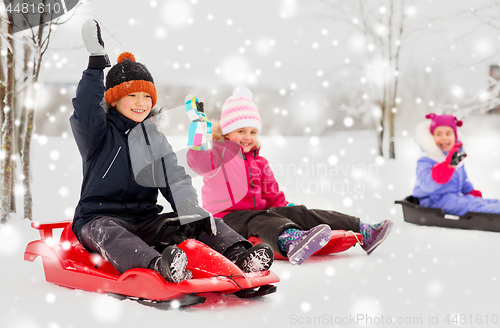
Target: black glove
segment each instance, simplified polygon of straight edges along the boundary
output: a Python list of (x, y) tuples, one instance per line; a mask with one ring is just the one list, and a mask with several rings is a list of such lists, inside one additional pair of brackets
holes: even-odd
[(204, 113), (205, 112), (204, 109), (204, 103), (202, 102), (196, 102), (196, 104), (198, 112)]
[(176, 209), (178, 214), (180, 218), (187, 215), (198, 215), (203, 221), (203, 229), (208, 235), (213, 236), (217, 235), (217, 230), (215, 222), (213, 215), (198, 205), (196, 201), (190, 198), (187, 198), (179, 205), (176, 204)]
[(93, 19), (90, 19), (85, 22), (82, 27), (82, 36), (85, 46), (87, 50), (90, 54), (88, 68), (95, 69), (103, 69), (111, 66), (109, 58), (104, 48), (104, 42), (101, 37), (101, 32), (100, 27), (97, 21)]
[(462, 151), (463, 152), (457, 152), (453, 153), (452, 157), (451, 158), (450, 165), (455, 166), (459, 165), (460, 162), (467, 157), (467, 155), (466, 153)]

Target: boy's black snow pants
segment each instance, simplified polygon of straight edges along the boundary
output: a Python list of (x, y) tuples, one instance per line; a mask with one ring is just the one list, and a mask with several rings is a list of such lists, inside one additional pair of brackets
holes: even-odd
[[(161, 214), (151, 219), (129, 219), (107, 216), (98, 216), (83, 226), (81, 232), (82, 242), (83, 246), (92, 251), (98, 252), (121, 273), (133, 268), (147, 268), (153, 258), (161, 255), (158, 251), (152, 248), (154, 235), (158, 226), (164, 219), (178, 216), (177, 213)], [(226, 225), (222, 220), (216, 218), (217, 236), (210, 236), (203, 231), (198, 241), (200, 241), (222, 254), (231, 246), (238, 243), (242, 245), (247, 249), (253, 245)], [(177, 227), (169, 227), (165, 233), (163, 241), (167, 243), (171, 241), (176, 231)], [(194, 230), (186, 227), (185, 234), (188, 237), (194, 237)]]
[(360, 224), (360, 219), (352, 216), (333, 211), (326, 210), (308, 209), (304, 206), (274, 207), (260, 211), (242, 210), (236, 211), (228, 214), (223, 217), (225, 223), (245, 238), (249, 238), (252, 236), (258, 236), (262, 241), (271, 245), (273, 249), (285, 257), (287, 255), (280, 249), (278, 242), (278, 237), (285, 229), (294, 228), (301, 230), (308, 230), (320, 224), (327, 224), (333, 230), (342, 230), (359, 232)]

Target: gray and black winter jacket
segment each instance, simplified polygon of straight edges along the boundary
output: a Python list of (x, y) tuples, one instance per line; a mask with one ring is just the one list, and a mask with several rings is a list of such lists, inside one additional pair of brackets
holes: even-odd
[(158, 189), (171, 205), (172, 209), (180, 214), (199, 214), (204, 217), (210, 215), (198, 205), (196, 191), (191, 182), (191, 177), (187, 175), (183, 167), (177, 164), (177, 158), (165, 136), (158, 131), (149, 117), (141, 123), (137, 123), (125, 117), (111, 107), (107, 114), (101, 105), (105, 90), (103, 69), (86, 69), (76, 91), (76, 96), (73, 100), (74, 112), (69, 121), (82, 159), (83, 177), (80, 199), (76, 208), (73, 223), (73, 230), (78, 239), (82, 226), (97, 216), (105, 215), (138, 220), (152, 218), (162, 211), (163, 207), (157, 204)]

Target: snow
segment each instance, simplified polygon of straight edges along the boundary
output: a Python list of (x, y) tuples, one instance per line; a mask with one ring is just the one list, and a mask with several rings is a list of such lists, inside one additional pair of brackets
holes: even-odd
[[(411, 193), (418, 150), (411, 136), (396, 138), (398, 160), (382, 159), (372, 150), (376, 148), (375, 132), (351, 131), (336, 134), (331, 137), (317, 137), (317, 142), (310, 144), (310, 137), (261, 137), (262, 155), (268, 158), (279, 182), (290, 201), (314, 208), (331, 209), (358, 216), (365, 222), (375, 223), (388, 218), (395, 222), (394, 229), (385, 242), (369, 257), (358, 246), (338, 255), (313, 257), (298, 267), (283, 261), (276, 261), (271, 268), (281, 279), (276, 293), (257, 299), (240, 299), (232, 295), (208, 294), (206, 304), (165, 312), (146, 307), (131, 301), (120, 301), (105, 295), (64, 288), (46, 282), (40, 258), (33, 263), (22, 260), (26, 243), (38, 238), (38, 233), (19, 215), (13, 217), (7, 225), (0, 225), (0, 261), (2, 265), (0, 291), (0, 328), (143, 327), (181, 325), (189, 327), (272, 327), (305, 326), (350, 327), (412, 327), (455, 326), (452, 320), (465, 322), (461, 327), (493, 327), (492, 320), (499, 320), (498, 295), (500, 273), (498, 261), (498, 233), (416, 226), (403, 221), (401, 208), (393, 202)], [(35, 221), (45, 222), (69, 219), (78, 200), (81, 177), (80, 157), (72, 138), (44, 137), (44, 142), (34, 144), (33, 196)], [(480, 131), (470, 128), (471, 133), (464, 143), (469, 154), (466, 165), (471, 181), (487, 198), (500, 198), (499, 152), (490, 146), (500, 144), (500, 134), (497, 129), (485, 135), (486, 126), (495, 127), (496, 122), (485, 116), (481, 122), (464, 122), (483, 127)], [(175, 149), (182, 149), (186, 139), (175, 136), (171, 141)], [(201, 178), (193, 180), (197, 188), (201, 188)], [(23, 207), (18, 196), (18, 210)], [(397, 320), (403, 324), (388, 324)]]
[[(366, 103), (374, 103), (369, 85), (380, 84), (384, 63), (376, 55), (380, 46), (338, 21), (321, 19), (321, 2), (278, 1), (273, 3), (260, 0), (244, 1), (151, 0), (141, 7), (129, 0), (118, 8), (112, 1), (87, 1), (73, 18), (53, 33), (40, 78), (41, 83), (77, 83), (88, 59), (79, 31), (85, 19), (95, 18), (100, 21), (112, 63), (122, 51), (130, 51), (151, 70), (158, 86), (168, 84), (210, 87), (211, 93), (221, 97), (213, 102), (220, 108), (227, 96), (221, 86), (248, 84), (254, 91), (261, 87), (273, 87), (279, 103), (262, 103), (261, 114), (267, 109), (274, 111), (273, 134), (280, 130), (279, 121), (300, 123), (294, 133), (306, 132), (306, 137), (262, 136), (262, 155), (266, 157), (289, 201), (313, 208), (330, 209), (358, 216), (368, 224), (391, 218), (395, 228), (386, 241), (369, 257), (358, 246), (339, 255), (316, 257), (297, 267), (277, 260), (271, 269), (281, 277), (277, 293), (252, 300), (210, 293), (205, 304), (186, 309), (163, 312), (103, 295), (59, 287), (45, 282), (41, 259), (31, 263), (23, 260), (24, 246), (39, 235), (19, 213), (6, 225), (0, 225), (0, 262), (2, 266), (0, 289), (0, 328), (148, 327), (155, 325), (172, 325), (218, 327), (267, 327), (312, 326), (350, 327), (367, 326), (426, 327), (441, 326), (488, 327), (500, 321), (499, 296), (498, 233), (415, 226), (404, 222), (401, 209), (394, 201), (412, 193), (418, 149), (413, 140), (414, 119), (432, 110), (438, 112), (451, 101), (463, 108), (475, 94), (481, 102), (489, 97), (486, 80), (490, 65), (498, 62), (498, 29), (490, 24), (477, 25), (479, 21), (465, 13), (489, 4), (488, 0), (422, 1), (406, 8), (410, 23), (430, 20), (418, 38), (394, 42), (406, 49), (398, 73), (402, 87), (396, 100), (399, 115), (396, 130), (396, 161), (378, 156), (375, 132), (351, 130), (359, 124), (360, 116), (346, 108), (344, 116), (329, 117), (342, 105), (334, 96), (335, 91), (349, 95), (355, 89)], [(35, 221), (46, 222), (71, 219), (79, 197), (82, 171), (79, 155), (67, 124), (64, 131), (53, 122), (60, 122), (56, 113), (71, 112), (70, 102), (54, 105), (47, 117), (49, 133), (63, 137), (34, 134), (32, 185)], [(472, 183), (488, 198), (500, 199), (499, 116), (466, 117), (464, 127), (467, 171)], [(37, 108), (50, 107), (51, 92), (37, 92)], [(328, 131), (347, 130), (328, 137), (316, 136), (315, 131), (326, 123)], [(186, 137), (171, 137), (174, 149), (184, 149)], [(16, 189), (18, 212), (22, 213), (22, 183)], [(74, 94), (74, 89), (67, 85), (58, 90), (58, 96)], [(378, 105), (366, 108), (374, 119), (381, 115)], [(350, 15), (348, 20), (359, 27), (364, 20)], [(388, 14), (388, 6), (376, 6), (381, 17)], [(202, 179), (196, 178), (193, 183), (200, 191)], [(182, 122), (171, 122), (181, 130), (186, 127)], [(367, 53), (374, 57), (374, 63), (365, 58)], [(162, 105), (171, 109), (172, 102)], [(0, 160), (6, 154), (0, 149)]]

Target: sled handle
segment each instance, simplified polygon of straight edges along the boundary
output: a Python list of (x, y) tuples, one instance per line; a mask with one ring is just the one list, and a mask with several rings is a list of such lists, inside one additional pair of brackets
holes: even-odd
[(53, 238), (53, 229), (66, 228), (73, 221), (69, 220), (66, 220), (68, 221), (63, 221), (46, 223), (32, 222), (31, 225), (32, 228), (39, 230), (40, 237), (42, 240), (45, 239)]

